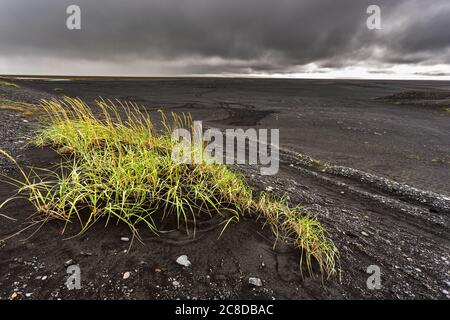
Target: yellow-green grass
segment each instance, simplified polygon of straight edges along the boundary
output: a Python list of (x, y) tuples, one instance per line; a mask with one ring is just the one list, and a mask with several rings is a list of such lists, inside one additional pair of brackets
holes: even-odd
[(41, 109), (39, 106), (32, 104), (18, 101), (14, 101), (9, 99), (4, 99), (0, 98), (0, 110), (9, 110), (16, 111), (20, 113), (25, 116), (32, 116), (38, 114)]
[(18, 88), (19, 86), (17, 84), (5, 81), (0, 81), (0, 86), (9, 86)]
[(162, 129), (157, 131), (149, 115), (134, 104), (101, 100), (92, 108), (79, 99), (66, 98), (62, 101), (42, 101), (41, 105), (48, 115), (33, 143), (39, 146), (52, 146), (62, 155), (63, 161), (59, 168), (51, 170), (32, 169), (27, 174), (22, 170), (23, 181), (10, 180), (19, 187), (17, 197), (25, 197), (34, 205), (39, 216), (46, 221), (50, 219), (59, 219), (65, 221), (65, 225), (76, 222), (80, 224), (80, 233), (84, 232), (94, 223), (100, 219), (120, 221), (128, 225), (133, 234), (139, 238), (138, 226), (143, 225), (155, 233), (159, 233), (157, 217), (176, 217), (179, 228), (184, 228), (195, 235), (195, 222), (201, 215), (220, 215), (224, 217), (224, 229), (232, 222), (238, 222), (243, 215), (257, 215), (264, 218), (278, 240), (290, 242), (301, 249), (307, 269), (312, 272), (313, 259), (317, 261), (323, 275), (331, 276), (337, 272), (338, 252), (323, 226), (299, 207), (290, 207), (285, 199), (277, 199), (265, 193), (255, 196), (243, 177), (226, 166), (212, 163), (206, 159), (197, 165), (177, 162), (172, 159), (172, 150), (178, 143), (170, 137), (173, 130), (181, 127), (194, 130), (190, 116), (173, 114), (169, 118), (161, 112)]

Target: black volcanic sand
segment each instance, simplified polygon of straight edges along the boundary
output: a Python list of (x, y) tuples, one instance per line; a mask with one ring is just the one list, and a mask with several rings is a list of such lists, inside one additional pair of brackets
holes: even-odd
[[(402, 92), (439, 92), (439, 94), (420, 94), (413, 98), (422, 100), (443, 99), (441, 91), (450, 90), (450, 82), (400, 81), (307, 80), (197, 79), (157, 79), (153, 80), (131, 80), (23, 81), (19, 83), (49, 94), (76, 96), (91, 101), (101, 96), (107, 98), (130, 100), (143, 104), (154, 110), (159, 108), (192, 113), (195, 119), (205, 121), (208, 125), (218, 127), (248, 126), (265, 128), (271, 127), (280, 129), (282, 145), (325, 161), (360, 169), (429, 190), (450, 195), (450, 113), (438, 108), (425, 108), (420, 105), (403, 105), (405, 98), (397, 95)], [(392, 101), (383, 101), (377, 98), (387, 97), (397, 94)], [(405, 97), (411, 100), (411, 93)], [(400, 100), (402, 105), (395, 105)]]
[[(356, 298), (447, 299), (450, 281), (449, 197), (449, 193), (450, 116), (440, 105), (430, 109), (418, 104), (396, 104), (392, 99), (411, 98), (410, 91), (429, 92), (450, 90), (449, 82), (290, 80), (196, 79), (110, 80), (79, 79), (75, 81), (22, 80), (17, 82), (22, 88), (0, 87), (0, 98), (31, 102), (38, 99), (67, 94), (91, 101), (97, 97), (126, 99), (144, 104), (152, 111), (162, 108), (172, 111), (191, 112), (195, 120), (204, 120), (207, 125), (221, 128), (250, 126), (280, 128), (282, 151), (280, 173), (274, 176), (265, 177), (258, 175), (258, 168), (245, 166), (239, 168), (256, 191), (272, 187), (278, 196), (286, 192), (294, 203), (299, 203), (326, 225), (341, 254), (342, 277), (324, 280), (301, 275), (299, 267), (300, 250), (281, 244), (273, 249), (274, 240), (268, 229), (262, 229), (262, 222), (250, 217), (230, 226), (219, 240), (220, 220), (205, 221), (194, 240), (177, 230), (157, 237), (146, 231), (141, 232), (144, 244), (124, 242), (119, 238), (131, 236), (125, 226), (112, 224), (105, 228), (102, 220), (84, 235), (73, 238), (75, 226), (61, 236), (62, 222), (51, 221), (34, 234), (31, 229), (0, 243), (0, 298), (5, 299), (17, 292), (17, 299), (89, 299), (93, 298), (146, 299), (184, 298), (343, 299)], [(0, 110), (0, 147), (13, 154), (23, 164), (45, 167), (60, 160), (52, 150), (34, 148), (26, 145), (26, 138), (32, 135), (37, 120), (10, 110)], [(26, 227), (27, 218), (34, 213), (30, 205), (21, 200), (11, 203), (1, 212), (17, 219), (15, 223), (0, 217), (0, 238), (4, 238)], [(65, 286), (66, 268), (64, 264), (68, 259), (80, 265), (82, 274), (82, 289), (69, 291)], [(358, 175), (350, 175), (345, 167), (337, 172), (328, 171), (294, 151), (350, 168), (360, 169)], [(381, 269), (381, 290), (368, 290), (366, 268), (377, 264)], [(0, 170), (10, 175), (17, 175), (10, 163), (0, 157)], [(184, 253), (193, 264), (188, 268), (181, 267), (174, 260)], [(0, 185), (0, 200), (4, 199), (14, 191), (4, 183)], [(435, 193), (420, 192), (405, 185), (397, 187), (384, 177)], [(248, 284), (248, 277), (262, 278), (263, 286), (256, 288)], [(441, 98), (441, 94), (417, 95), (430, 100)], [(123, 280), (124, 272), (130, 272), (130, 278)]]

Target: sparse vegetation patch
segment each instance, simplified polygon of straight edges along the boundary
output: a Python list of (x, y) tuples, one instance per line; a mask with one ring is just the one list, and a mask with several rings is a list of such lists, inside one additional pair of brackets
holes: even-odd
[(6, 86), (19, 88), (19, 86), (17, 84), (5, 81), (1, 81), (0, 79), (0, 86)]
[[(172, 161), (172, 149), (178, 143), (170, 137), (173, 129), (182, 127), (193, 130), (192, 119), (187, 115), (173, 114), (169, 117), (162, 113), (161, 130), (157, 129), (149, 115), (135, 104), (100, 100), (93, 108), (78, 99), (66, 98), (62, 101), (42, 101), (41, 106), (47, 114), (42, 127), (32, 142), (37, 146), (54, 148), (64, 159), (56, 169), (23, 169), (18, 166), (23, 179), (5, 178), (19, 189), (17, 194), (3, 203), (0, 207), (17, 198), (25, 198), (33, 204), (37, 213), (35, 217), (40, 222), (56, 218), (65, 222), (63, 233), (69, 224), (79, 224), (80, 235), (101, 219), (108, 222), (124, 222), (138, 239), (142, 225), (156, 234), (160, 234), (160, 219), (174, 219), (178, 227), (195, 236), (196, 219), (216, 215), (223, 217), (223, 230), (233, 222), (237, 222), (245, 215), (260, 216), (272, 230), (278, 241), (290, 242), (302, 251), (302, 261), (311, 273), (315, 260), (322, 274), (329, 276), (336, 274), (338, 254), (324, 227), (300, 207), (290, 207), (286, 198), (278, 199), (265, 192), (256, 195), (241, 176), (224, 165), (211, 163), (206, 159), (198, 164), (189, 164)], [(1, 153), (15, 162), (7, 153)]]

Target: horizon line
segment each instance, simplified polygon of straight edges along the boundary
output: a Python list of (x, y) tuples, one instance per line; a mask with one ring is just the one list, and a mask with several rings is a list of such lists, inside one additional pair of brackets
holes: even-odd
[(144, 76), (122, 75), (72, 75), (50, 74), (0, 74), (0, 78), (26, 78), (30, 78), (47, 79), (45, 78), (65, 79), (63, 78), (72, 79), (84, 79), (88, 78), (95, 79), (153, 79), (191, 79), (195, 78), (200, 79), (230, 79), (273, 80), (342, 80), (365, 81), (441, 81), (448, 82), (450, 79), (428, 78), (417, 79), (405, 78), (376, 78), (354, 77), (325, 77), (321, 78), (309, 77), (287, 77), (275, 76), (243, 75), (180, 75), (168, 76), (160, 75)]

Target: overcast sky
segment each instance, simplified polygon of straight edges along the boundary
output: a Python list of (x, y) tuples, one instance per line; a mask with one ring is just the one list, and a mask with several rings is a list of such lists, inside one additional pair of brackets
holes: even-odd
[[(103, 75), (148, 76), (203, 75), (246, 76), (271, 76), (320, 78), (351, 77), (378, 78), (421, 78), (450, 79), (450, 0), (238, 0), (0, 0), (0, 74)], [(76, 3), (81, 9), (81, 30), (68, 30), (66, 26), (66, 7)], [(366, 27), (367, 7), (373, 3), (381, 8), (381, 30), (370, 30)]]

